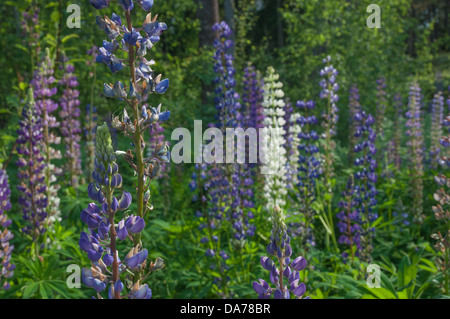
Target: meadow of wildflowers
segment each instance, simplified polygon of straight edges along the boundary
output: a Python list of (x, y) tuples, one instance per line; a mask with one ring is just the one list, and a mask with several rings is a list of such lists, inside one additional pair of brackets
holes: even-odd
[(417, 11), (419, 0), (394, 0), (380, 5), (389, 15), (382, 19), (382, 32), (366, 23), (366, 4), (341, 0), (310, 1), (226, 0), (195, 1), (129, 0), (49, 1), (19, 0), (0, 5), (0, 13), (13, 12), (0, 22), (0, 43), (13, 47), (0, 58), (0, 226), (0, 299), (417, 299), (450, 299), (450, 135), (450, 33), (441, 25), (448, 22), (449, 4), (433, 5), (429, 16)]

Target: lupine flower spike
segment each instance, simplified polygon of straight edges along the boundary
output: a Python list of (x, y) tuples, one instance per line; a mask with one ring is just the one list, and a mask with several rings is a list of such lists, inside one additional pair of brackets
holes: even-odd
[[(147, 99), (150, 94), (164, 94), (169, 86), (169, 79), (163, 79), (161, 74), (155, 75), (153, 70), (154, 60), (148, 61), (145, 57), (148, 51), (160, 40), (160, 36), (167, 27), (165, 23), (157, 21), (157, 15), (148, 14), (138, 28), (134, 28), (131, 17), (131, 12), (134, 7), (134, 1), (130, 0), (117, 2), (125, 17), (123, 21), (120, 15), (112, 13), (111, 17), (96, 17), (96, 22), (100, 30), (104, 31), (109, 40), (103, 40), (103, 46), (99, 48), (96, 62), (106, 64), (114, 75), (124, 69), (124, 60), (128, 62), (129, 74), (124, 82), (104, 83), (103, 93), (108, 98), (113, 98), (124, 102), (130, 109), (124, 108), (121, 116), (114, 116), (111, 120), (111, 127), (131, 138), (133, 150), (118, 151), (137, 175), (136, 210), (135, 215), (129, 225), (125, 222), (119, 222), (117, 232), (120, 240), (127, 236), (125, 228), (131, 233), (135, 245), (124, 261), (128, 261), (129, 270), (133, 273), (134, 285), (130, 291), (130, 296), (136, 298), (151, 298), (151, 292), (146, 285), (140, 285), (143, 273), (139, 267), (146, 258), (146, 250), (142, 250), (141, 235), (132, 225), (136, 222), (139, 226), (146, 213), (151, 210), (149, 185), (152, 179), (156, 177), (161, 168), (161, 163), (169, 162), (170, 154), (167, 144), (159, 144), (150, 157), (145, 157), (145, 141), (144, 134), (148, 129), (150, 125), (168, 120), (171, 112), (161, 110), (161, 104), (155, 107), (148, 105), (139, 106)], [(110, 0), (89, 0), (96, 10), (107, 8), (110, 4)], [(110, 289), (116, 297), (120, 296), (121, 285), (117, 286), (117, 277), (113, 277), (113, 285)], [(145, 11), (149, 11), (153, 5), (153, 1), (139, 0), (139, 6)], [(124, 52), (128, 59), (122, 59), (117, 55)]]
[(315, 107), (315, 102), (311, 100), (309, 101), (297, 101), (296, 106), (299, 110), (300, 115), (297, 120), (298, 125), (302, 125), (302, 131), (298, 133), (299, 144), (298, 147), (298, 170), (297, 183), (295, 187), (299, 192), (299, 214), (303, 217), (303, 221), (299, 223), (288, 224), (293, 237), (300, 237), (307, 250), (309, 245), (314, 246), (315, 244), (312, 228), (315, 212), (311, 206), (317, 198), (316, 189), (316, 182), (322, 172), (322, 168), (317, 155), (319, 151), (319, 144), (318, 146), (319, 135), (314, 128), (318, 123), (316, 116), (312, 114)]
[(8, 228), (12, 222), (5, 213), (11, 209), (10, 194), (10, 190), (8, 182), (8, 176), (5, 170), (2, 169), (2, 165), (0, 163), (0, 286), (7, 290), (10, 288), (10, 284), (8, 280), (13, 276), (15, 265), (11, 261), (11, 254), (14, 249), (14, 245), (10, 245), (10, 241), (15, 237)]
[(31, 236), (35, 242), (35, 248), (39, 247), (38, 240), (41, 234), (46, 231), (45, 222), (47, 215), (46, 208), (48, 204), (44, 171), (45, 167), (42, 120), (36, 106), (33, 96), (33, 91), (30, 89), (27, 96), (26, 104), (22, 112), (22, 118), (19, 123), (18, 136), (17, 141), (19, 158), (16, 164), (19, 168), (18, 177), (20, 182), (17, 186), (18, 191), (20, 192), (19, 203), (22, 207), (23, 215), (26, 225), (23, 231)]
[[(436, 202), (435, 206), (431, 207), (436, 219), (439, 223), (439, 227), (437, 231), (431, 235), (432, 239), (436, 240), (434, 247), (439, 253), (438, 258), (436, 258), (436, 264), (438, 271), (442, 274), (444, 279), (441, 284), (441, 288), (444, 294), (448, 295), (450, 292), (450, 209), (449, 211), (450, 203), (449, 189), (450, 187), (450, 178), (446, 177), (443, 173), (441, 173), (433, 178), (440, 188), (434, 193), (433, 197)], [(450, 168), (450, 159), (448, 156), (448, 152), (441, 152), (439, 159), (439, 163), (442, 167), (443, 170)], [(441, 138), (440, 143), (444, 151), (450, 147), (450, 135), (446, 135)], [(442, 122), (443, 126), (450, 132), (450, 115), (447, 115)], [(450, 108), (450, 100), (449, 98), (448, 103)]]
[[(306, 291), (306, 287), (304, 283), (300, 282), (300, 272), (306, 268), (307, 263), (304, 257), (299, 256), (291, 261), (292, 251), (290, 244), (291, 240), (287, 232), (284, 215), (279, 206), (275, 206), (272, 213), (272, 231), (269, 243), (267, 247), (267, 252), (271, 257), (262, 256), (260, 260), (262, 267), (266, 270), (270, 272), (270, 281), (275, 287), (271, 287), (269, 283), (262, 279), (253, 282), (253, 287), (260, 299), (268, 299), (273, 295), (275, 299), (290, 299), (291, 295), (296, 299), (302, 299)], [(275, 257), (276, 263), (271, 259)], [(310, 299), (308, 297), (303, 299)]]
[(267, 203), (267, 207), (271, 207), (278, 206), (283, 207), (286, 203), (286, 197), (287, 193), (286, 186), (286, 170), (287, 156), (285, 146), (285, 133), (284, 126), (286, 122), (284, 118), (285, 112), (285, 103), (283, 99), (284, 93), (282, 89), (283, 83), (279, 81), (279, 76), (273, 67), (269, 66), (264, 81), (264, 99), (263, 104), (265, 117), (264, 122), (267, 134), (262, 138), (262, 142), (265, 149), (265, 164), (262, 169), (265, 176), (264, 195)]
[(76, 187), (78, 184), (78, 179), (82, 172), (81, 169), (81, 160), (80, 141), (81, 125), (79, 120), (80, 114), (80, 110), (79, 108), (80, 102), (78, 98), (79, 92), (76, 88), (78, 85), (77, 77), (73, 74), (75, 70), (73, 65), (67, 64), (65, 67), (65, 71), (63, 77), (59, 82), (60, 85), (64, 87), (63, 94), (60, 99), (61, 110), (59, 113), (62, 120), (61, 131), (64, 141), (66, 151), (65, 155), (67, 163), (66, 171), (68, 172), (70, 179), (70, 185)]
[(412, 201), (412, 209), (414, 222), (418, 223), (422, 223), (425, 217), (423, 213), (423, 179), (422, 181), (423, 173), (423, 144), (424, 140), (422, 131), (421, 108), (421, 90), (417, 83), (413, 83), (410, 89), (408, 106), (408, 110), (406, 114), (407, 119), (406, 124), (407, 129), (406, 134), (408, 138), (407, 146), (409, 146), (411, 163), (411, 193), (413, 198)]
[(34, 97), (36, 101), (36, 107), (42, 119), (43, 135), (44, 157), (45, 168), (44, 169), (46, 188), (46, 195), (48, 202), (46, 209), (47, 215), (47, 222), (50, 227), (55, 220), (61, 220), (59, 207), (60, 201), (58, 194), (61, 185), (56, 183), (57, 177), (62, 174), (62, 169), (54, 165), (54, 159), (61, 159), (61, 152), (53, 148), (53, 146), (61, 143), (61, 138), (55, 134), (54, 129), (60, 126), (60, 124), (52, 113), (57, 110), (58, 104), (51, 99), (57, 92), (57, 88), (52, 86), (55, 81), (54, 74), (54, 64), (50, 56), (49, 50), (47, 48), (45, 57), (41, 62), (38, 69), (35, 71), (33, 79), (31, 82), (34, 90)]
[(434, 95), (432, 103), (432, 115), (431, 136), (430, 159), (430, 163), (432, 168), (436, 169), (438, 164), (440, 152), (441, 147), (440, 142), (442, 135), (442, 128), (444, 105), (444, 98), (441, 91)]

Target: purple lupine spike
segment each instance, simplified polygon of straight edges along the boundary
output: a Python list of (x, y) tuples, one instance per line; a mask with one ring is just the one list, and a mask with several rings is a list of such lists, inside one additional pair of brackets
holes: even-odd
[(421, 91), (419, 86), (417, 83), (413, 83), (410, 88), (409, 96), (408, 109), (406, 116), (407, 120), (405, 124), (407, 128), (406, 134), (408, 137), (407, 145), (410, 151), (411, 179), (410, 183), (411, 187), (413, 220), (417, 223), (422, 223), (425, 217), (423, 214), (423, 179), (422, 181), (423, 173), (423, 162), (424, 158), (423, 151), (423, 145), (424, 141), (421, 114)]
[(67, 63), (63, 77), (58, 84), (64, 87), (63, 93), (60, 99), (61, 110), (59, 114), (62, 120), (61, 133), (64, 138), (65, 147), (66, 151), (65, 154), (67, 166), (66, 169), (70, 177), (70, 185), (76, 187), (78, 184), (78, 177), (82, 174), (81, 165), (80, 137), (81, 127), (79, 119), (80, 115), (80, 110), (79, 108), (80, 102), (78, 98), (79, 92), (76, 88), (78, 85), (77, 77), (73, 74), (75, 70), (73, 65)]
[[(376, 133), (372, 127), (375, 123), (374, 117), (363, 110), (355, 114), (354, 119), (356, 123), (355, 137), (359, 139), (354, 148), (355, 156), (354, 165), (356, 168), (354, 175), (354, 186), (352, 180), (349, 180), (345, 194), (346, 200), (340, 203), (340, 207), (345, 209), (340, 212), (338, 217), (341, 221), (338, 223), (338, 227), (342, 234), (339, 240), (341, 244), (346, 244), (350, 246), (352, 257), (353, 253), (361, 259), (369, 263), (371, 259), (372, 244), (375, 228), (370, 225), (378, 218), (378, 214), (373, 210), (377, 202), (376, 198), (377, 192), (376, 187), (377, 177), (376, 172), (377, 164), (375, 156), (377, 151), (375, 144)], [(350, 230), (346, 225), (350, 224)], [(346, 253), (342, 256), (346, 259)]]
[(338, 74), (337, 68), (336, 70), (331, 63), (331, 57), (327, 56), (322, 62), (327, 65), (320, 71), (320, 76), (324, 78), (320, 80), (319, 84), (322, 90), (319, 95), (320, 99), (325, 99), (325, 107), (323, 108), (321, 125), (323, 126), (324, 130), (321, 136), (325, 141), (324, 145), (323, 164), (323, 169), (324, 173), (323, 176), (327, 194), (330, 195), (326, 205), (330, 207), (333, 193), (331, 182), (334, 175), (333, 168), (335, 143), (332, 138), (336, 135), (336, 130), (338, 119), (338, 110), (337, 103), (339, 99), (337, 92), (339, 89), (339, 84), (335, 81)]
[(356, 84), (353, 84), (350, 89), (349, 100), (349, 123), (350, 121), (349, 130), (349, 148), (348, 155), (349, 163), (352, 164), (353, 162), (353, 156), (354, 154), (353, 149), (356, 143), (355, 131), (356, 127), (355, 122), (353, 119), (356, 113), (361, 112), (361, 106), (359, 102), (360, 97), (358, 88)]
[(62, 169), (54, 165), (54, 159), (61, 159), (61, 152), (53, 148), (54, 145), (60, 144), (61, 138), (55, 134), (54, 129), (60, 126), (60, 124), (52, 113), (57, 110), (58, 104), (51, 99), (57, 92), (57, 88), (53, 86), (55, 79), (53, 75), (54, 71), (54, 65), (51, 59), (49, 50), (47, 48), (46, 54), (33, 76), (31, 83), (34, 90), (34, 96), (36, 103), (36, 107), (42, 120), (43, 133), (44, 159), (45, 166), (44, 170), (46, 189), (46, 195), (48, 202), (46, 209), (47, 217), (47, 222), (50, 227), (55, 220), (61, 220), (59, 207), (60, 201), (58, 194), (61, 185), (55, 183), (57, 176), (62, 175)]
[(299, 111), (296, 124), (302, 127), (301, 131), (296, 134), (299, 140), (297, 148), (298, 152), (297, 160), (298, 164), (297, 175), (297, 183), (295, 187), (299, 192), (299, 197), (301, 204), (298, 211), (293, 215), (302, 214), (305, 221), (301, 223), (292, 223), (288, 224), (289, 228), (289, 233), (294, 237), (300, 237), (305, 249), (309, 249), (310, 246), (315, 246), (315, 241), (312, 228), (315, 212), (312, 208), (312, 204), (316, 199), (316, 182), (322, 172), (322, 168), (319, 161), (317, 154), (319, 150), (318, 142), (319, 138), (319, 134), (315, 131), (314, 126), (318, 124), (317, 118), (313, 114), (315, 106), (315, 102), (311, 100), (309, 101), (297, 101), (295, 105)]
[[(130, 72), (128, 77), (104, 84), (104, 94), (109, 98), (117, 98), (130, 108), (125, 107), (122, 114), (117, 116), (108, 115), (108, 120), (111, 124), (111, 132), (106, 124), (97, 129), (94, 168), (92, 175), (95, 185), (89, 188), (90, 197), (96, 197), (95, 191), (100, 188), (102, 192), (102, 213), (107, 215), (111, 225), (109, 229), (99, 227), (99, 236), (104, 236), (103, 242), (109, 242), (107, 253), (114, 258), (111, 265), (112, 277), (108, 279), (110, 298), (151, 298), (151, 291), (147, 285), (142, 285), (138, 282), (149, 274), (145, 270), (156, 271), (153, 263), (147, 263), (147, 250), (142, 248), (141, 232), (144, 226), (143, 218), (147, 211), (151, 210), (149, 185), (161, 169), (161, 163), (170, 161), (170, 148), (165, 144), (157, 148), (151, 157), (146, 157), (144, 133), (150, 125), (168, 120), (170, 115), (169, 111), (161, 109), (161, 104), (156, 107), (142, 105), (152, 93), (164, 94), (169, 87), (169, 79), (163, 79), (161, 74), (155, 75), (151, 67), (156, 61), (146, 60), (145, 55), (160, 39), (161, 33), (167, 29), (166, 23), (157, 21), (157, 15), (147, 14), (143, 22), (135, 23), (134, 28), (130, 11), (134, 8), (135, 0), (120, 0), (118, 3), (122, 16), (116, 13), (104, 18), (97, 16), (96, 23), (108, 38), (98, 50), (96, 62), (106, 64), (114, 75), (124, 69), (124, 60), (115, 55), (118, 51), (128, 56), (127, 65)], [(137, 175), (136, 192), (137, 207), (132, 209), (139, 218), (128, 219), (128, 210), (131, 200), (131, 195), (124, 191), (119, 201), (112, 193), (114, 189), (122, 187), (123, 180), (114, 159), (116, 154), (122, 155)], [(131, 138), (132, 149), (113, 151), (111, 137), (120, 132)], [(132, 238), (133, 246), (131, 255), (127, 255), (121, 263), (115, 241), (117, 236), (121, 239)], [(133, 289), (122, 288), (118, 282), (124, 270), (127, 270), (127, 283), (130, 276)], [(153, 5), (153, 1), (140, 0), (139, 4), (142, 9), (149, 10)], [(114, 214), (124, 211), (121, 221), (114, 221)], [(103, 6), (107, 4), (96, 2)]]
[(0, 285), (7, 291), (10, 287), (9, 279), (14, 275), (15, 264), (11, 263), (11, 254), (14, 249), (14, 245), (10, 245), (10, 241), (15, 237), (8, 228), (11, 224), (11, 220), (8, 219), (6, 212), (11, 209), (10, 194), (10, 190), (8, 182), (8, 176), (6, 171), (2, 169), (2, 165), (0, 163), (0, 256), (1, 260), (0, 269)]
[(431, 137), (430, 156), (431, 168), (436, 169), (438, 164), (441, 145), (440, 146), (440, 142), (442, 135), (442, 128), (444, 105), (444, 98), (442, 92), (438, 92), (433, 96), (431, 115), (432, 120), (431, 127)]
[(22, 12), (22, 16), (20, 22), (20, 23), (22, 29), (22, 33), (23, 43), (27, 45), (28, 47), (32, 48), (37, 57), (40, 52), (40, 48), (39, 43), (40, 35), (38, 31), (39, 22), (39, 18), (40, 8), (35, 3)]
[(272, 212), (272, 230), (270, 238), (270, 243), (266, 251), (278, 261), (278, 266), (272, 261), (271, 257), (261, 257), (261, 264), (265, 270), (270, 271), (270, 281), (276, 288), (272, 288), (264, 279), (259, 279), (259, 282), (253, 281), (253, 288), (258, 295), (260, 299), (268, 299), (273, 295), (275, 299), (290, 299), (291, 293), (297, 299), (302, 299), (306, 289), (305, 283), (300, 283), (300, 279), (299, 272), (305, 269), (307, 265), (306, 260), (300, 256), (291, 261), (289, 257), (292, 255), (292, 249), (290, 245), (290, 238), (287, 232), (287, 227), (285, 223), (285, 217), (281, 209), (276, 205)]
[(360, 256), (361, 238), (362, 227), (361, 229), (362, 220), (360, 214), (357, 213), (357, 206), (358, 202), (354, 200), (355, 192), (354, 178), (350, 175), (346, 186), (346, 190), (342, 192), (343, 200), (338, 203), (340, 210), (338, 214), (336, 215), (338, 219), (337, 226), (341, 234), (338, 240), (339, 244), (347, 246), (349, 248), (341, 254), (345, 264), (349, 255), (352, 263), (354, 258)]
[[(433, 199), (438, 203), (431, 208), (438, 223), (438, 228), (432, 233), (431, 238), (435, 240), (434, 249), (441, 253), (437, 256), (436, 265), (438, 270), (443, 276), (440, 286), (444, 294), (449, 294), (450, 290), (450, 260), (446, 257), (450, 255), (450, 235), (449, 231), (450, 217), (449, 209), (450, 203), (449, 191), (450, 179), (444, 174), (444, 170), (450, 168), (450, 160), (448, 151), (448, 147), (450, 147), (450, 135), (445, 135), (441, 137), (440, 144), (443, 148), (441, 152), (440, 151), (439, 161), (442, 171), (436, 176), (433, 178), (439, 187), (433, 195)], [(450, 115), (448, 115), (443, 119), (442, 124), (450, 134)], [(450, 110), (450, 97), (447, 101)]]
[(22, 206), (23, 216), (26, 226), (21, 230), (30, 235), (31, 235), (37, 246), (40, 235), (46, 231), (45, 223), (47, 216), (47, 196), (44, 170), (46, 166), (43, 153), (44, 149), (43, 142), (43, 133), (42, 120), (36, 106), (33, 96), (33, 91), (30, 89), (27, 96), (26, 104), (22, 112), (22, 117), (19, 123), (18, 136), (17, 140), (19, 158), (16, 164), (19, 168), (18, 176), (20, 183), (16, 186), (20, 193), (18, 202)]

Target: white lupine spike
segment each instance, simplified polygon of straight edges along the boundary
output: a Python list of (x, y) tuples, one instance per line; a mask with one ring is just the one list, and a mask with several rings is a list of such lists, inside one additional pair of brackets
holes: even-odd
[(269, 129), (269, 133), (264, 142), (267, 147), (267, 162), (262, 169), (266, 171), (265, 178), (264, 192), (266, 199), (268, 208), (272, 209), (273, 205), (277, 204), (282, 206), (286, 204), (283, 198), (286, 194), (286, 167), (287, 160), (284, 135), (285, 133), (283, 126), (286, 122), (284, 118), (285, 112), (284, 108), (286, 104), (280, 98), (284, 97), (284, 93), (280, 88), (284, 85), (278, 81), (279, 77), (275, 72), (274, 67), (268, 67), (265, 79), (263, 101), (264, 113), (266, 116), (264, 120), (264, 126)]

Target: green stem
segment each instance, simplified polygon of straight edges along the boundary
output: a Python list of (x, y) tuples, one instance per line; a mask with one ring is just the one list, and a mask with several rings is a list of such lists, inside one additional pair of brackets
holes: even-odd
[[(134, 140), (136, 155), (136, 163), (138, 179), (137, 188), (137, 215), (142, 218), (144, 217), (144, 195), (145, 189), (144, 176), (144, 172), (143, 151), (141, 141), (141, 137), (142, 133), (139, 125), (140, 117), (137, 98), (132, 100), (132, 105), (135, 124), (135, 129)], [(130, 76), (132, 85), (136, 88), (135, 60), (134, 49), (133, 45), (129, 45), (129, 60)], [(130, 13), (129, 11), (126, 11), (127, 26), (130, 31), (132, 30), (132, 25)], [(141, 245), (141, 234), (139, 233), (134, 236), (136, 245)], [(138, 281), (141, 278), (139, 271), (135, 273), (135, 277)]]
[[(108, 209), (108, 213), (111, 232), (110, 250), (113, 257), (112, 269), (113, 277), (113, 284), (119, 280), (119, 263), (117, 259), (116, 244), (116, 238), (117, 236), (115, 227), (115, 223), (114, 219), (115, 213), (111, 208), (111, 204), (113, 199), (113, 193), (111, 187), (107, 185), (106, 190)], [(120, 291), (114, 291), (114, 299), (120, 299)]]

